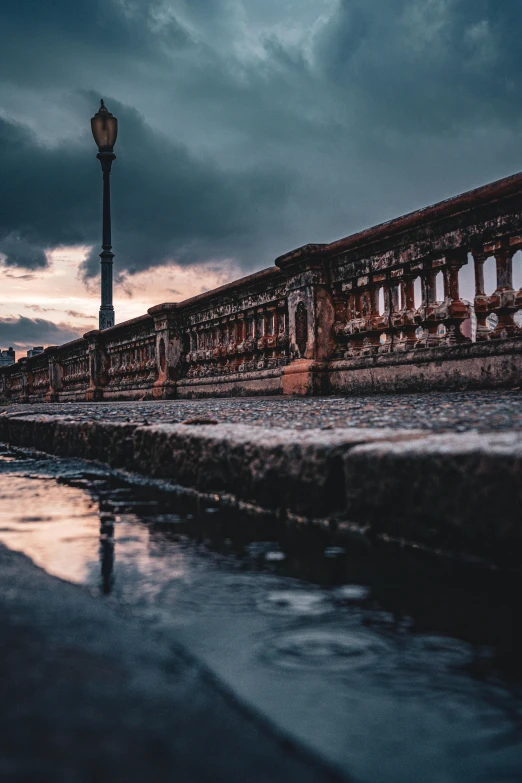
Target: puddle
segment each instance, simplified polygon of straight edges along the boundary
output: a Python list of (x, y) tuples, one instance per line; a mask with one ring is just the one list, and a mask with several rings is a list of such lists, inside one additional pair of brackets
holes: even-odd
[(200, 504), (152, 489), (125, 486), (120, 478), (77, 461), (33, 460), (5, 451), (0, 454), (0, 542), (25, 553), (49, 572), (89, 588), (92, 593), (140, 617), (148, 627), (186, 645), (242, 698), (357, 781), (396, 783), (477, 783), (522, 780), (522, 694), (520, 688), (519, 608), (516, 588), (497, 574), (459, 567), (388, 547), (369, 549), (366, 544), (340, 542), (332, 532), (279, 527), (275, 520), (257, 521), (209, 504)]

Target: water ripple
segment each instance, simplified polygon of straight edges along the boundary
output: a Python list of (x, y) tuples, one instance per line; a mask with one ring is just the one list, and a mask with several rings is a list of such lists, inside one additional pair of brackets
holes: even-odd
[(315, 616), (325, 614), (332, 611), (334, 608), (327, 595), (319, 591), (291, 590), (273, 590), (259, 597), (257, 601), (257, 607), (263, 612), (271, 614), (306, 616)]
[(356, 631), (332, 631), (316, 629), (306, 629), (288, 633), (272, 639), (265, 648), (263, 656), (275, 665), (286, 668), (319, 668), (325, 670), (340, 671), (368, 666), (387, 648), (372, 636)]

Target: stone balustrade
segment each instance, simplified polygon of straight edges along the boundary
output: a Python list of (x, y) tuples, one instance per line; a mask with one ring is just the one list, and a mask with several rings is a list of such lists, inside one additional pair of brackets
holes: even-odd
[(94, 356), (100, 355), (97, 361), (99, 369), (96, 373), (90, 396), (94, 399), (100, 397), (121, 399), (126, 397), (133, 398), (138, 394), (145, 395), (158, 379), (158, 371), (156, 355), (156, 339), (153, 319), (149, 314), (101, 332), (87, 333), (86, 338), (93, 337), (93, 346), (91, 350)]
[[(522, 366), (522, 290), (514, 285), (514, 269), (522, 283), (522, 175), (516, 175), (327, 245), (306, 245), (277, 259), (275, 266), (180, 303), (167, 303), (150, 308), (147, 314), (103, 331), (88, 332), (83, 338), (0, 369), (0, 396), (13, 401), (135, 399), (263, 394), (316, 394), (506, 386), (520, 383)], [(495, 265), (495, 290), (486, 291), (484, 264)], [(474, 280), (474, 296), (462, 297), (461, 282), (463, 273)]]
[[(90, 366), (87, 340), (83, 338), (72, 342), (59, 348), (52, 347), (51, 351), (49, 377), (50, 377), (49, 398), (53, 400), (75, 400), (84, 398), (90, 385)], [(29, 373), (28, 391), (29, 401), (33, 402), (34, 391), (32, 387), (32, 375), (31, 370), (35, 357), (26, 361)]]
[(182, 336), (182, 367), (178, 384), (178, 394), (189, 395), (193, 393), (193, 387), (201, 393), (221, 394), (241, 390), (264, 393), (279, 390), (283, 369), (290, 361), (288, 330), (288, 313), (285, 281), (278, 269), (269, 269), (184, 303), (179, 308), (179, 323)]
[(19, 362), (17, 363), (0, 369), (0, 397), (5, 399), (22, 400), (24, 397), (24, 376), (22, 372), (23, 363)]

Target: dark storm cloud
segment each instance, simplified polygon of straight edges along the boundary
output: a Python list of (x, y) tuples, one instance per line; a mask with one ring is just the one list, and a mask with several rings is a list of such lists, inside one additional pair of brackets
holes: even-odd
[(81, 327), (77, 328), (67, 323), (54, 323), (48, 320), (37, 318), (33, 319), (22, 316), (0, 318), (0, 346), (9, 345), (19, 350), (24, 347), (35, 345), (58, 345), (81, 337), (85, 330)]
[[(0, 23), (0, 91), (18, 124), (5, 112), (0, 131), (0, 248), (8, 265), (34, 270), (46, 263), (44, 250), (61, 245), (96, 245), (83, 270), (86, 277), (96, 274), (100, 215), (100, 175), (85, 128), (101, 91), (121, 122), (113, 178), (115, 251), (118, 272), (130, 274), (172, 260), (186, 264), (230, 259), (245, 267), (260, 267), (290, 247), (310, 241), (326, 241), (520, 169), (522, 54), (518, 42), (522, 10), (519, 0), (302, 0), (301, 5), (280, 0), (156, 0), (54, 1), (51, 5), (34, 0), (3, 0)], [(56, 126), (64, 141), (53, 143)]]
[(75, 0), (54, 0), (48, 3), (37, 0), (2, 0), (1, 17), (2, 24), (0, 56), (3, 78), (14, 83), (51, 86), (71, 78), (78, 79), (86, 70), (93, 73), (100, 67), (106, 72), (124, 67), (133, 70), (133, 64), (141, 62), (146, 58), (157, 61), (163, 44), (180, 48), (189, 44), (192, 38), (172, 14), (160, 13), (165, 4), (159, 0), (99, 1)]
[(2, 255), (5, 266), (18, 267), (35, 270), (39, 268), (45, 268), (48, 264), (46, 256), (42, 248), (27, 241), (19, 235), (9, 234), (0, 240), (0, 254)]
[(342, 0), (337, 13), (323, 31), (317, 47), (323, 70), (339, 93), (354, 98), (363, 122), (380, 119), (383, 126), (399, 129), (408, 135), (423, 133), (447, 133), (476, 122), (521, 120), (520, 102), (514, 100), (522, 85), (522, 52), (517, 44), (522, 20), (522, 7), (519, 0), (421, 0), (388, 0), (370, 3), (365, 0)]
[[(271, 215), (276, 222), (278, 206), (288, 197), (288, 188), (282, 171), (256, 168), (243, 172), (223, 172), (210, 160), (198, 160), (184, 148), (151, 129), (137, 112), (112, 100), (109, 105), (119, 117), (121, 128), (113, 176), (114, 224), (113, 240), (118, 256), (118, 267), (132, 273), (171, 260), (187, 263), (205, 258), (228, 258), (239, 247), (246, 247), (257, 230), (258, 216)], [(0, 119), (0, 170), (6, 174), (0, 182), (0, 252), (6, 256), (5, 265), (33, 269), (47, 265), (44, 249), (62, 245), (99, 245), (101, 172), (94, 157), (92, 140), (86, 139), (65, 148), (45, 146), (25, 127)], [(85, 275), (91, 276), (97, 273), (99, 265), (96, 248), (84, 266)], [(85, 110), (95, 104), (95, 96), (84, 97)]]
[(47, 265), (44, 249), (63, 244), (67, 245), (82, 244), (95, 225), (96, 213), (96, 203), (85, 198), (85, 191), (96, 184), (94, 175), (87, 163), (87, 157), (81, 148), (70, 145), (66, 148), (49, 148), (40, 144), (35, 134), (25, 127), (0, 118), (0, 214), (0, 253), (6, 256), (5, 265), (33, 269)]

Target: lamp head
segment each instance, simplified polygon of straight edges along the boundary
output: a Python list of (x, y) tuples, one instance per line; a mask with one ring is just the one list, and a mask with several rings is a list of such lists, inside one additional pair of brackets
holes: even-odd
[(107, 109), (102, 98), (100, 107), (98, 111), (91, 120), (91, 127), (93, 136), (100, 152), (107, 152), (112, 151), (117, 139), (118, 125), (117, 119)]

